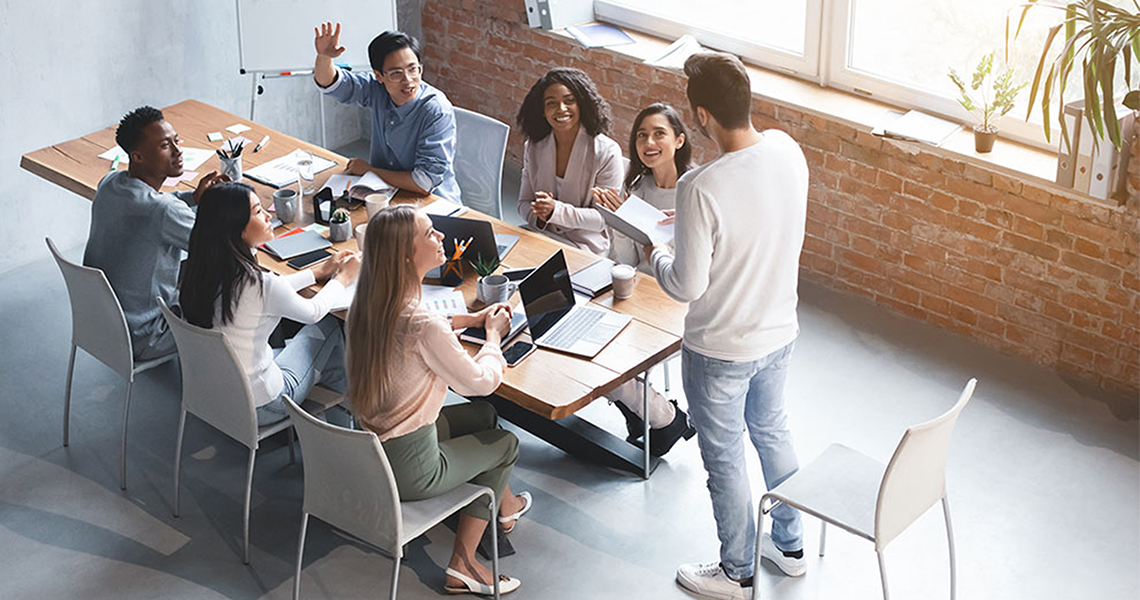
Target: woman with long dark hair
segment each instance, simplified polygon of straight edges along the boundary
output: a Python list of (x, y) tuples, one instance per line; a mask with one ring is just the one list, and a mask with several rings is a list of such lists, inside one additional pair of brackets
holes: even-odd
[[(447, 317), (431, 312), (420, 302), (421, 282), (428, 271), (445, 263), (441, 234), (433, 228), (429, 216), (408, 205), (385, 207), (371, 218), (366, 231), (363, 266), (348, 318), (348, 366), (353, 412), (361, 424), (378, 436), (391, 465), (401, 501), (418, 500), (440, 495), (467, 481), (495, 490), (497, 511), (480, 501), (462, 509), (452, 555), (446, 570), (446, 592), (492, 594), (492, 572), (476, 560), (474, 552), (492, 515), (508, 534), (532, 504), (530, 493), (513, 494), (507, 481), (518, 456), (518, 440), (512, 433), (496, 427), (498, 415), (489, 403), (482, 401), (443, 406), (448, 387), (463, 396), (489, 396), (499, 386), (505, 364), (500, 349), (501, 337), (508, 331), (511, 318), (508, 304), (494, 304), (476, 313)], [(487, 341), (473, 358), (461, 346), (453, 330), (468, 327), (485, 327)], [(504, 594), (520, 587), (519, 580), (500, 575), (500, 591)]]
[[(675, 208), (677, 183), (680, 176), (692, 168), (691, 149), (684, 125), (677, 111), (668, 104), (655, 102), (638, 113), (631, 129), (629, 147), (630, 164), (621, 191), (597, 187), (593, 191), (595, 203), (616, 211), (629, 195), (634, 195), (670, 215)], [(650, 453), (655, 456), (663, 456), (683, 437), (688, 440), (695, 432), (685, 412), (651, 386), (648, 416), (650, 427)], [(637, 442), (644, 429), (642, 405), (642, 383), (630, 380), (608, 395), (625, 417), (631, 443)], [(645, 261), (643, 247), (625, 235), (615, 231), (609, 256), (617, 262), (633, 266), (646, 273), (652, 273), (652, 267)]]
[[(249, 381), (257, 410), (258, 425), (267, 425), (286, 418), (287, 414), (282, 396), (286, 394), (301, 403), (320, 377), (321, 384), (340, 392), (346, 391), (343, 356), (344, 338), (339, 320), (328, 313), (331, 308), (346, 301), (346, 287), (355, 280), (361, 262), (354, 252), (342, 251), (316, 267), (281, 277), (259, 266), (255, 256), (256, 246), (274, 238), (269, 216), (250, 186), (239, 183), (221, 183), (206, 190), (199, 203), (196, 221), (190, 236), (189, 249), (179, 301), (186, 321), (197, 326), (221, 330), (231, 345)], [(306, 324), (275, 357), (267, 339), (283, 317)], [(319, 281), (327, 282), (313, 298), (302, 298), (297, 292)]]
[(526, 139), (518, 211), (529, 225), (557, 239), (598, 254), (605, 254), (610, 244), (604, 220), (594, 206), (593, 187), (616, 188), (620, 185), (623, 169), (620, 146), (607, 135), (611, 125), (610, 108), (589, 77), (582, 71), (570, 68), (556, 68), (547, 72), (532, 86), (518, 112), (517, 121)]

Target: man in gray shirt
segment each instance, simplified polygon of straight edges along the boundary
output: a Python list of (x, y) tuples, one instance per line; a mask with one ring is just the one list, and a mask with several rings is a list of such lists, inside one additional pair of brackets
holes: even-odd
[(179, 137), (160, 110), (144, 105), (123, 117), (116, 132), (116, 142), (130, 157), (127, 171), (112, 171), (100, 181), (92, 206), (90, 231), (83, 261), (84, 265), (101, 269), (105, 274), (123, 310), (130, 333), (134, 356), (138, 360), (153, 359), (175, 351), (174, 340), (157, 306), (156, 297), (161, 297), (170, 305), (175, 305), (177, 278), (182, 252), (187, 249), (195, 218), (192, 207), (203, 191), (215, 183), (229, 179), (212, 172), (202, 178), (195, 191), (160, 192), (166, 178), (183, 175), (183, 160)]

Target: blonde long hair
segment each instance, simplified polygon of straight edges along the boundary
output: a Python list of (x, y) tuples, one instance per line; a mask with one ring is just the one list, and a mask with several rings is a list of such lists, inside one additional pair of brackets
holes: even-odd
[(421, 292), (413, 259), (416, 209), (409, 204), (384, 208), (371, 218), (366, 229), (362, 264), (353, 301), (347, 319), (347, 365), (351, 402), (354, 413), (367, 419), (383, 411), (391, 400), (390, 395), (393, 368), (401, 351), (398, 332), (402, 315)]

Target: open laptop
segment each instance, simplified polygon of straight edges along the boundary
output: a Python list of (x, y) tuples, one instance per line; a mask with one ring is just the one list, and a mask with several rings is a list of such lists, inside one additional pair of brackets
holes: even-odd
[(435, 229), (444, 235), (443, 243), (446, 256), (451, 257), (454, 252), (454, 241), (458, 240), (462, 242), (471, 239), (471, 243), (464, 255), (465, 260), (477, 262), (481, 256), (485, 261), (497, 256), (501, 261), (518, 241), (519, 236), (507, 234), (495, 234), (489, 222), (480, 220), (429, 214)]
[(631, 317), (595, 307), (576, 304), (569, 273), (562, 250), (559, 250), (518, 284), (524, 306), (532, 339), (537, 346), (561, 351), (590, 358), (596, 355), (631, 321)]

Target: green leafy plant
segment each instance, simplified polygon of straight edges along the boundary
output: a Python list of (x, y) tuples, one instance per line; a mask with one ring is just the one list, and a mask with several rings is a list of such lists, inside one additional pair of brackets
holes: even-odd
[(348, 211), (343, 208), (339, 208), (333, 212), (330, 221), (333, 223), (342, 223), (346, 222), (350, 220), (350, 216)]
[(995, 51), (983, 57), (979, 62), (968, 85), (954, 69), (949, 69), (949, 77), (959, 90), (960, 96), (958, 101), (961, 106), (977, 116), (980, 121), (979, 130), (988, 134), (997, 130), (994, 121), (1012, 110), (1016, 96), (1027, 84), (1014, 84), (1012, 67), (1006, 67), (1004, 71), (992, 77)]
[[(1128, 89), (1122, 103), (1128, 108), (1140, 111), (1140, 90), (1132, 80), (1133, 62), (1140, 57), (1140, 1), (1131, 0), (1138, 12), (1130, 12), (1101, 0), (1078, 0), (1066, 3), (1029, 0), (1020, 6), (1021, 12), (1014, 35), (1015, 40), (1020, 32), (1028, 11), (1035, 7), (1047, 8), (1065, 14), (1061, 22), (1051, 27), (1047, 33), (1032, 83), (1026, 119), (1032, 114), (1037, 93), (1041, 92), (1040, 108), (1043, 116), (1046, 139), (1050, 139), (1050, 114), (1054, 109), (1066, 146), (1072, 145), (1064, 118), (1065, 90), (1070, 75), (1079, 68), (1082, 85), (1086, 120), (1095, 140), (1103, 140), (1106, 135), (1119, 150), (1124, 143), (1117, 118), (1114, 82), (1118, 67), (1123, 67), (1124, 80)], [(1064, 33), (1059, 55), (1052, 61), (1047, 60), (1049, 52), (1062, 29)], [(1006, 18), (1006, 55), (1009, 48), (1009, 14)]]
[(475, 261), (469, 261), (469, 263), (475, 271), (480, 277), (485, 277), (493, 274), (500, 264), (500, 259), (496, 256), (488, 260), (484, 260), (481, 254), (480, 254)]

